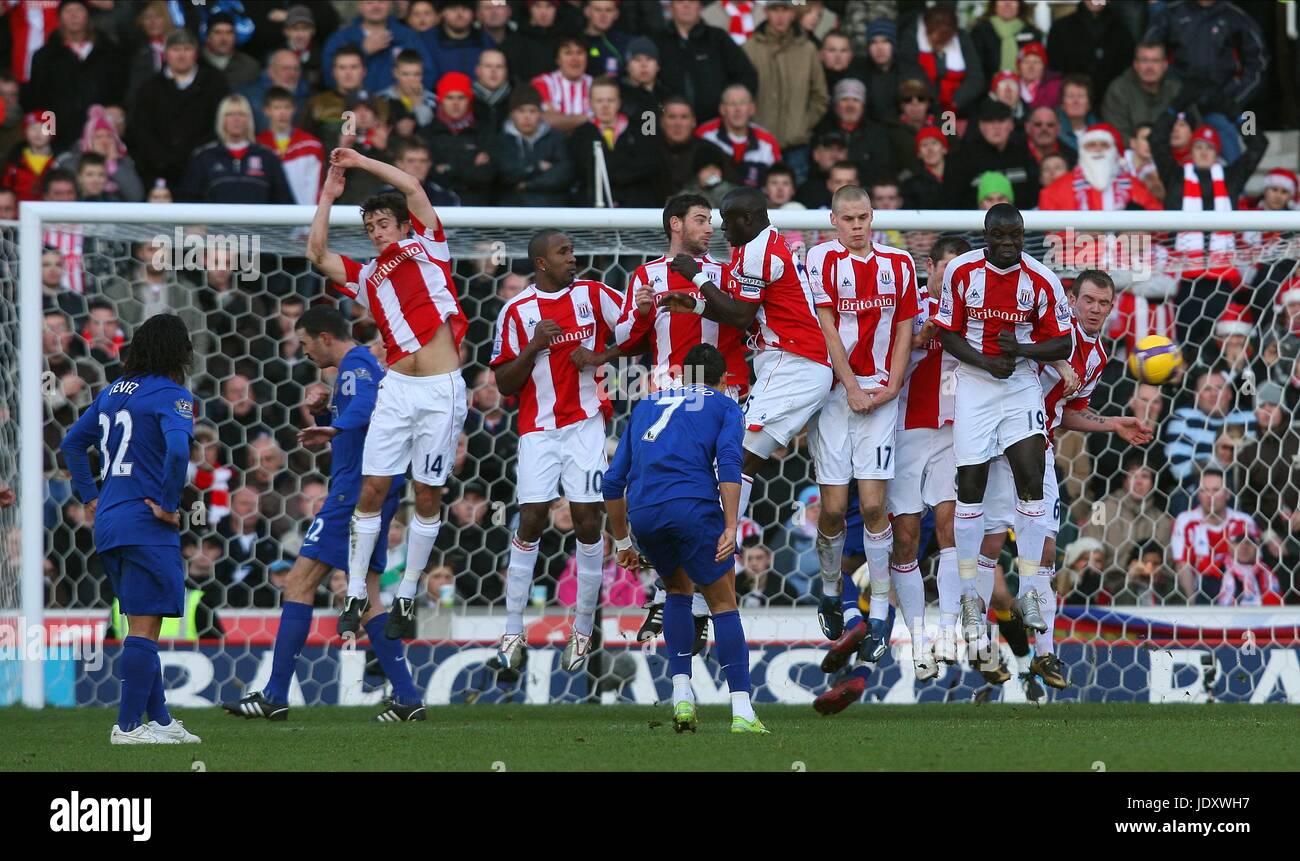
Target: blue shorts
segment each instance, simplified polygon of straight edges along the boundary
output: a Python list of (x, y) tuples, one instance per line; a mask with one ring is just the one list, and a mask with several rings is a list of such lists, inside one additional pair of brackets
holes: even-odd
[[(346, 572), (349, 567), (349, 525), (354, 508), (337, 503), (332, 498), (325, 504), (311, 524), (299, 550), (299, 556), (319, 561)], [(401, 502), (400, 480), (394, 480), (394, 491), (390, 492), (381, 511), (381, 521), (379, 537), (372, 555), (370, 568), (381, 573), (386, 569), (388, 539), (387, 534), (392, 520)]]
[(629, 521), (640, 551), (651, 561), (661, 578), (670, 576), (680, 567), (696, 585), (709, 585), (735, 568), (732, 556), (719, 562), (715, 560), (718, 539), (726, 522), (719, 502), (695, 499), (672, 500), (662, 506), (629, 512)]
[(98, 553), (119, 605), (121, 613), (125, 615), (179, 617), (184, 613), (185, 591), (185, 565), (180, 548), (162, 545), (123, 545)]

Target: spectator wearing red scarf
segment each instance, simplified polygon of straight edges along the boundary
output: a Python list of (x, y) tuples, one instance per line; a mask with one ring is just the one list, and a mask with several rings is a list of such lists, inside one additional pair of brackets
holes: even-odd
[(959, 30), (954, 9), (948, 6), (937, 5), (927, 8), (914, 27), (902, 39), (898, 50), (902, 58), (918, 63), (925, 72), (933, 89), (938, 93), (938, 104), (942, 111), (951, 111), (963, 118), (970, 117), (984, 93), (987, 79), (973, 42), (967, 34)]
[(433, 120), (418, 132), (430, 147), (433, 163), (431, 179), (457, 193), (464, 205), (489, 205), (497, 169), (489, 153), (492, 135), (478, 125), (474, 107), (473, 83), (469, 76), (460, 72), (449, 72), (440, 78), (436, 87), (437, 107)]

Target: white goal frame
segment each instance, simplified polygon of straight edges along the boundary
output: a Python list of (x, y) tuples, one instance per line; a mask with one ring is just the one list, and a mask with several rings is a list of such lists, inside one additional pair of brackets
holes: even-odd
[[(308, 227), (316, 209), (310, 206), (284, 206), (183, 204), (25, 202), (21, 207), (19, 223), (19, 368), (4, 371), (19, 374), (20, 398), (19, 408), (21, 564), (21, 620), (27, 630), (44, 628), (43, 411), (40, 369), (42, 360), (42, 308), (41, 263), (43, 228), (50, 223), (157, 223), (162, 220), (175, 225), (213, 224), (276, 227)], [(1115, 212), (1024, 211), (1026, 230), (1139, 231), (1300, 231), (1300, 211), (1217, 213), (1123, 211)], [(525, 230), (530, 228), (662, 230), (662, 213), (660, 209), (458, 207), (438, 210), (445, 227)], [(974, 210), (896, 210), (876, 212), (873, 227), (880, 229), (979, 232), (984, 213)], [(37, 660), (22, 654), (22, 705), (36, 709), (44, 706), (44, 639)], [(772, 222), (778, 229), (831, 230), (828, 210), (772, 210)], [(334, 206), (330, 221), (332, 227), (362, 227), (357, 206)], [(715, 210), (715, 227), (721, 222)]]

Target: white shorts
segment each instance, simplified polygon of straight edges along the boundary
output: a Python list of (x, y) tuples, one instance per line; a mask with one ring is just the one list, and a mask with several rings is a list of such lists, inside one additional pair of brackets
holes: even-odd
[(413, 377), (389, 370), (381, 382), (364, 445), (362, 475), (389, 476), (404, 474), (409, 464), (415, 482), (436, 487), (444, 486), (453, 469), (458, 445), (466, 417), (467, 399), (464, 378), (460, 372), (424, 377)]
[(759, 353), (753, 361), (756, 379), (744, 406), (746, 429), (752, 432), (764, 432), (783, 446), (799, 433), (825, 403), (833, 381), (833, 374), (830, 367), (782, 350), (766, 350)]
[[(990, 463), (987, 483), (983, 502), (985, 533), (991, 534), (1005, 531), (1014, 526), (1015, 508), (1018, 497), (1015, 488), (1013, 473), (1005, 456), (1000, 456)], [(1043, 487), (1043, 498), (1047, 514), (1049, 534), (1054, 537), (1060, 528), (1059, 491), (1054, 462), (1054, 450), (1050, 445), (1046, 448)]]
[(517, 501), (522, 504), (548, 502), (559, 497), (562, 484), (564, 496), (571, 502), (586, 503), (602, 501), (601, 483), (607, 466), (605, 420), (603, 414), (599, 414), (558, 429), (534, 431), (523, 435), (520, 440), (517, 461)]
[(887, 491), (887, 505), (890, 515), (918, 514), (943, 502), (955, 501), (956, 497), (956, 473), (953, 455), (953, 425), (947, 424), (937, 429), (917, 428), (898, 431), (896, 435), (895, 457), (897, 466)]
[(957, 467), (987, 463), (1000, 456), (1010, 446), (1033, 435), (1046, 436), (1046, 420), (1042, 390), (1036, 375), (1015, 375), (1003, 381), (959, 372), (956, 388), (954, 414), (954, 460)]
[(875, 479), (888, 480), (894, 476), (897, 457), (895, 438), (898, 421), (898, 399), (894, 400), (864, 415), (851, 411), (847, 404), (847, 395), (844, 386), (836, 386), (829, 394), (824, 405), (810, 424), (808, 438), (818, 483), (825, 485), (848, 485), (851, 479)]

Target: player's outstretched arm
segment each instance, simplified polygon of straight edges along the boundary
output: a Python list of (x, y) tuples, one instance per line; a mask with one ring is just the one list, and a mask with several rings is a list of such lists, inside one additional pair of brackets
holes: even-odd
[[(757, 315), (759, 303), (735, 299), (722, 292), (712, 281), (701, 279), (697, 285), (705, 306), (697, 310), (694, 298), (682, 291), (665, 291), (658, 300), (658, 307), (674, 313), (699, 313), (707, 319), (729, 325), (742, 331), (747, 331)], [(689, 254), (681, 253), (676, 256), (670, 265), (672, 270), (693, 281), (702, 270), (697, 262)]]
[(331, 165), (337, 165), (345, 170), (355, 168), (363, 170), (396, 189), (405, 196), (408, 209), (411, 215), (430, 229), (437, 230), (441, 228), (441, 223), (420, 182), (404, 171), (390, 164), (365, 156), (353, 149), (340, 147), (333, 150), (330, 157)]
[(333, 204), (344, 188), (344, 170), (340, 167), (331, 166), (322, 187), (317, 209), (310, 228), (307, 245), (307, 257), (312, 263), (325, 277), (338, 284), (346, 283), (347, 277), (342, 258), (339, 254), (330, 251), (328, 247), (328, 236), (330, 212)]
[(1153, 429), (1136, 418), (1129, 416), (1102, 416), (1089, 409), (1066, 409), (1062, 413), (1062, 429), (1089, 432), (1104, 432), (1115, 433), (1131, 445), (1144, 445), (1152, 441), (1154, 434)]

